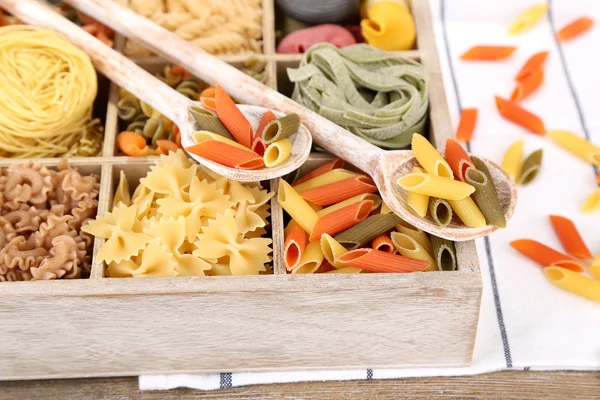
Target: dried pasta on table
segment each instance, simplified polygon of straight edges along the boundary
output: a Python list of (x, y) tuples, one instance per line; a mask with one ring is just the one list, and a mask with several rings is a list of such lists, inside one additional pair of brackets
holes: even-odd
[(593, 144), (586, 139), (564, 130), (551, 130), (546, 133), (548, 137), (559, 146), (585, 161), (595, 166), (600, 167), (600, 147)]
[(572, 256), (581, 259), (592, 259), (593, 257), (583, 239), (574, 224), (570, 219), (556, 215), (550, 215), (549, 218), (552, 226), (566, 252)]
[(544, 269), (544, 273), (549, 282), (556, 286), (578, 295), (595, 301), (600, 303), (600, 280), (590, 278), (568, 269), (556, 266), (555, 266)]
[(521, 167), (522, 163), (522, 159), (524, 143), (524, 139), (519, 139), (511, 144), (506, 151), (501, 165), (512, 181), (516, 182), (520, 174)]
[(582, 272), (583, 268), (580, 263), (571, 257), (563, 254), (543, 244), (531, 239), (521, 239), (510, 242), (511, 247), (518, 251), (522, 254), (534, 261), (543, 267), (558, 266), (572, 270), (576, 272)]
[(526, 185), (532, 182), (536, 178), (541, 167), (543, 156), (543, 150), (541, 149), (530, 154), (525, 160), (522, 165), (517, 179), (517, 183), (522, 185)]

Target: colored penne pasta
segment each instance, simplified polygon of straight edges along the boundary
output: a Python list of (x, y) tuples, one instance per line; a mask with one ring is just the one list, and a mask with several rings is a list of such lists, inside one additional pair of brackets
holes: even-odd
[(388, 214), (392, 213), (392, 211), (386, 203), (382, 201), (381, 204), (380, 214)]
[(450, 179), (454, 178), (452, 170), (445, 159), (441, 155), (425, 137), (419, 134), (414, 134), (412, 137), (412, 149), (416, 159), (427, 173), (436, 176)]
[(357, 248), (365, 245), (370, 242), (376, 237), (393, 229), (401, 220), (396, 214), (377, 214), (368, 217), (363, 221), (356, 225), (342, 232), (335, 236), (335, 240), (349, 250), (353, 250)]
[(275, 142), (268, 146), (264, 152), (263, 160), (266, 167), (269, 168), (275, 167), (283, 163), (288, 160), (292, 152), (292, 146), (291, 142), (287, 139), (282, 139)]
[(575, 38), (580, 36), (586, 32), (592, 27), (594, 22), (591, 18), (585, 17), (581, 17), (571, 22), (562, 28), (557, 32), (557, 38), (561, 41), (567, 41)]
[(398, 232), (406, 234), (416, 240), (418, 244), (422, 247), (431, 255), (433, 254), (432, 246), (429, 238), (427, 234), (423, 231), (409, 224), (404, 221), (402, 221), (395, 226)]
[(506, 228), (506, 218), (501, 205), (498, 194), (488, 167), (483, 160), (477, 157), (473, 157), (473, 161), (477, 169), (467, 169), (467, 182), (476, 188), (475, 192), (472, 197), (484, 216), (487, 223), (502, 228)]
[(200, 144), (206, 141), (214, 140), (222, 142), (234, 147), (236, 147), (242, 150), (248, 151), (249, 149), (237, 142), (215, 133), (208, 131), (198, 131), (193, 134), (193, 139), (196, 144)]
[(217, 116), (235, 139), (239, 143), (249, 148), (252, 146), (253, 137), (251, 125), (242, 113), (237, 107), (231, 98), (219, 84), (215, 84), (215, 104)]
[(451, 241), (437, 237), (432, 235), (431, 240), (433, 248), (434, 258), (438, 266), (440, 271), (455, 271), (457, 268), (457, 264), (456, 253), (454, 245)]
[(206, 131), (215, 133), (229, 139), (233, 139), (230, 133), (215, 114), (212, 112), (199, 107), (189, 107), (190, 114), (193, 116), (196, 122), (196, 126), (198, 131)]
[(600, 184), (600, 171), (598, 174), (597, 172), (596, 179), (596, 183)]
[(600, 210), (600, 188), (596, 188), (590, 195), (585, 198), (583, 203), (581, 207), (581, 211), (585, 213), (589, 213)]
[(253, 143), (252, 146), (252, 150), (258, 154), (264, 157), (266, 146), (260, 137), (256, 137), (258, 138), (255, 138)]
[(373, 202), (372, 211), (376, 210), (382, 204), (382, 200), (379, 196), (375, 194), (368, 193), (355, 196), (351, 198), (335, 204), (317, 211), (317, 216), (322, 217), (340, 209), (345, 207), (362, 201), (369, 200)]
[(292, 274), (311, 274), (317, 271), (324, 259), (323, 253), (321, 252), (320, 243), (318, 242), (312, 242), (307, 245), (300, 261), (296, 267), (292, 270)]
[(481, 228), (487, 225), (486, 219), (484, 215), (476, 204), (471, 197), (467, 197), (460, 200), (448, 200), (448, 204), (449, 204), (453, 211), (463, 223), (465, 225), (469, 227)]
[(216, 112), (216, 101), (214, 97), (200, 97), (199, 101), (205, 109), (214, 112)]
[(454, 174), (455, 178), (463, 182), (466, 182), (465, 175), (467, 168), (471, 167), (475, 167), (470, 157), (463, 147), (461, 146), (459, 142), (453, 139), (448, 139), (446, 143), (445, 153), (445, 157)]
[(431, 197), (429, 201), (429, 213), (432, 218), (437, 225), (444, 228), (451, 222), (453, 214), (452, 208), (447, 200)]
[(359, 175), (355, 173), (344, 169), (334, 169), (313, 178), (300, 184), (294, 186), (294, 189), (300, 193), (304, 192), (304, 191), (326, 185), (343, 180), (355, 177)]
[(519, 81), (525, 78), (534, 71), (538, 69), (538, 68), (542, 68), (549, 53), (548, 51), (544, 51), (535, 54), (528, 59), (519, 72), (515, 78), (516, 81)]
[(592, 259), (593, 257), (574, 224), (570, 219), (561, 216), (551, 215), (549, 217), (552, 226), (566, 252), (570, 255), (580, 259)]
[(523, 100), (533, 93), (542, 85), (544, 77), (544, 70), (540, 67), (529, 74), (525, 77), (518, 81), (516, 86), (511, 95), (511, 101), (515, 102), (515, 103)]
[(513, 102), (495, 96), (497, 108), (502, 117), (528, 130), (533, 133), (544, 135), (546, 131), (543, 121), (536, 115), (524, 109)]
[(347, 266), (353, 267), (372, 272), (392, 272), (405, 273), (422, 271), (429, 266), (429, 262), (410, 258), (395, 254), (392, 254), (367, 248), (350, 251), (337, 258), (337, 262)]
[(552, 130), (547, 132), (547, 134), (553, 142), (574, 155), (595, 166), (600, 167), (600, 147), (596, 146), (584, 138), (564, 130)]
[(320, 242), (321, 250), (326, 260), (336, 268), (345, 268), (342, 264), (336, 262), (335, 260), (340, 256), (349, 251), (334, 239), (334, 238), (327, 234), (322, 234)]
[(323, 206), (330, 205), (364, 193), (373, 193), (377, 192), (377, 188), (371, 178), (361, 175), (307, 190), (301, 193), (301, 196), (308, 201)]
[(284, 248), (284, 264), (287, 270), (290, 271), (297, 267), (301, 259), (308, 242), (308, 235), (299, 225), (295, 224), (285, 235)]
[(544, 273), (549, 282), (556, 286), (578, 295), (600, 303), (600, 280), (590, 278), (565, 268), (554, 266), (545, 269)]
[(510, 246), (543, 267), (556, 266), (563, 267), (578, 272), (582, 272), (583, 269), (580, 263), (572, 258), (534, 240), (526, 239), (511, 241)]
[(543, 155), (543, 150), (539, 149), (528, 156), (523, 163), (521, 167), (519, 176), (517, 180), (517, 184), (526, 185), (530, 183), (535, 179), (538, 174), (539, 170), (541, 166)]
[(335, 169), (342, 169), (344, 166), (344, 160), (339, 158), (335, 158), (337, 159), (332, 160), (325, 164), (313, 170), (307, 174), (302, 177), (297, 179), (293, 182), (292, 186), (296, 186), (302, 183), (312, 179), (318, 176)]
[(516, 49), (516, 47), (510, 46), (491, 46), (488, 45), (484, 46), (474, 46), (461, 55), (461, 60), (474, 61), (496, 61), (504, 59), (509, 57)]
[[(425, 217), (427, 213), (429, 202), (429, 196), (409, 191), (407, 197), (406, 203), (415, 213), (421, 217)], [(413, 170), (414, 173), (421, 173), (423, 172), (419, 167), (414, 167)]]
[(188, 152), (229, 167), (243, 169), (259, 169), (265, 166), (263, 158), (249, 149), (243, 150), (224, 142), (216, 140), (210, 140), (185, 148)]
[(390, 236), (390, 235), (386, 234), (382, 234), (373, 239), (372, 246), (373, 250), (383, 251), (389, 253), (394, 253), (395, 251), (394, 245)]
[(315, 272), (314, 270), (314, 274), (325, 273), (330, 272), (335, 270), (337, 269), (326, 260), (324, 259), (319, 267)]
[(412, 237), (406, 234), (398, 232), (391, 232), (391, 238), (394, 248), (403, 256), (428, 262), (430, 264), (423, 271), (435, 271), (439, 270), (436, 262), (428, 252)]
[(324, 273), (333, 274), (353, 274), (362, 272), (362, 270), (358, 268), (350, 267), (341, 267), (343, 268), (338, 268), (334, 270), (326, 272)]
[(522, 159), (524, 143), (524, 139), (520, 139), (511, 144), (505, 153), (502, 164), (502, 167), (508, 175), (510, 179), (516, 182), (520, 174), (521, 167), (522, 163)]
[(399, 186), (407, 191), (448, 200), (459, 200), (471, 195), (475, 189), (469, 184), (451, 179), (424, 173), (414, 173), (414, 172), (401, 177), (398, 181)]
[(263, 141), (267, 144), (273, 143), (279, 140), (287, 138), (297, 132), (300, 126), (300, 117), (296, 114), (290, 114), (271, 121), (265, 127), (262, 132)]
[(310, 236), (310, 242), (316, 241), (320, 240), (322, 235), (326, 233), (330, 235), (334, 235), (353, 226), (367, 218), (372, 208), (373, 202), (369, 200), (365, 200), (345, 207), (328, 214), (318, 219), (314, 227)]
[(596, 278), (594, 279), (600, 280), (600, 264), (595, 264), (597, 265), (591, 265), (589, 269), (590, 273)]
[(268, 110), (268, 112), (267, 110), (261, 119), (261, 120), (254, 135), (254, 139), (261, 138), (261, 142), (262, 140), (262, 134), (264, 129), (269, 123), (277, 118), (272, 111)]
[(472, 138), (477, 120), (478, 112), (478, 108), (467, 108), (462, 110), (461, 114), (461, 118), (456, 132), (456, 139), (463, 141), (468, 141)]
[(509, 26), (508, 31), (508, 35), (516, 35), (524, 33), (530, 30), (547, 14), (548, 6), (546, 3), (543, 3), (532, 6), (521, 13), (513, 20)]
[(314, 226), (318, 219), (317, 214), (305, 200), (284, 180), (280, 179), (279, 184), (278, 201), (281, 206), (291, 217), (299, 225), (310, 235)]

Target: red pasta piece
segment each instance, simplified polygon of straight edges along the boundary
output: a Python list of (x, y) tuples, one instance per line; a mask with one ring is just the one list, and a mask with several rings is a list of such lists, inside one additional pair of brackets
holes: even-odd
[(267, 146), (265, 144), (262, 139), (262, 137), (255, 137), (252, 146), (252, 150), (261, 156), (264, 156), (265, 151)]
[(478, 113), (478, 108), (468, 108), (462, 110), (460, 123), (457, 129), (456, 136), (457, 140), (467, 141), (471, 140), (475, 127), (477, 119)]
[(344, 164), (344, 160), (340, 159), (341, 158), (337, 158), (319, 167), (300, 178), (293, 182), (292, 187), (302, 183), (314, 178), (325, 173), (338, 168), (343, 168)]
[(367, 218), (370, 213), (374, 203), (372, 200), (365, 200), (360, 202), (352, 204), (323, 216), (318, 219), (310, 235), (310, 242), (320, 240), (322, 235), (326, 233), (332, 236), (357, 224)]
[(540, 52), (535, 54), (528, 59), (519, 72), (514, 80), (519, 81), (525, 78), (530, 74), (535, 71), (539, 68), (542, 68), (545, 61), (549, 53), (548, 51), (543, 51), (545, 52)]
[(253, 135), (251, 125), (242, 113), (237, 107), (231, 98), (219, 84), (215, 84), (215, 94), (216, 112), (218, 117), (236, 140), (239, 143), (251, 149)]
[(594, 22), (591, 18), (586, 17), (582, 17), (575, 20), (568, 24), (558, 31), (557, 38), (561, 41), (565, 41), (573, 39), (580, 36), (586, 32), (592, 27)]
[(301, 226), (296, 224), (289, 231), (286, 236), (284, 244), (284, 264), (289, 272), (291, 271), (297, 266), (301, 259), (304, 251), (308, 242), (308, 234), (303, 230)]
[(332, 265), (325, 259), (324, 259), (319, 267), (313, 274), (324, 273), (335, 270), (337, 269)]
[(448, 163), (453, 171), (456, 178), (461, 181), (465, 183), (465, 177), (466, 169), (470, 167), (475, 168), (475, 165), (459, 142), (453, 139), (448, 139), (446, 143), (445, 154), (445, 158)]
[(572, 270), (576, 272), (582, 272), (583, 268), (580, 263), (569, 256), (561, 253), (549, 247), (534, 240), (526, 239), (511, 241), (510, 245), (515, 249), (527, 257), (541, 265), (543, 267), (558, 266)]
[(525, 128), (534, 133), (541, 135), (545, 135), (546, 129), (542, 120), (534, 114), (520, 107), (512, 101), (508, 101), (497, 96), (495, 98), (497, 107), (501, 115), (512, 122)]
[(337, 258), (335, 261), (344, 265), (362, 269), (371, 272), (401, 272), (405, 273), (425, 270), (429, 265), (429, 261), (418, 260), (411, 258), (389, 253), (368, 248), (361, 248), (346, 253)]
[(462, 60), (477, 61), (495, 61), (507, 58), (516, 50), (516, 47), (510, 46), (474, 46), (464, 53), (461, 57)]
[(201, 97), (199, 100), (205, 109), (210, 110), (208, 111), (216, 112), (216, 102), (215, 98), (205, 97)]
[(269, 123), (277, 118), (272, 111), (268, 110), (264, 114), (254, 135), (254, 138), (262, 138), (262, 133), (264, 129)]
[(385, 233), (376, 237), (372, 242), (372, 249), (382, 251), (389, 253), (395, 253), (395, 248), (393, 244), (392, 240), (389, 234)]
[(356, 176), (351, 178), (350, 178), (304, 191), (300, 194), (304, 199), (318, 205), (325, 206), (334, 204), (360, 194), (369, 193), (374, 193), (378, 190), (375, 184), (371, 178), (363, 176)]
[(599, 185), (600, 183), (600, 171), (596, 176), (596, 180)]
[(550, 215), (550, 220), (554, 230), (562, 244), (563, 247), (570, 256), (582, 259), (592, 259), (593, 257), (574, 224), (570, 219), (560, 216), (554, 215)]
[(265, 166), (263, 159), (256, 153), (250, 150), (245, 150), (217, 140), (208, 140), (203, 142), (186, 148), (188, 152), (213, 161), (228, 167), (242, 169), (259, 169)]
[(544, 77), (544, 71), (542, 67), (540, 67), (533, 71), (525, 77), (518, 81), (517, 85), (513, 92), (511, 96), (511, 101), (516, 102), (522, 101), (524, 99), (534, 92), (542, 85)]

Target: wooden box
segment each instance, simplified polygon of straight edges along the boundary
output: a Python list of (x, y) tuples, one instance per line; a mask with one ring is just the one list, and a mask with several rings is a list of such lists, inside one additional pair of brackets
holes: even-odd
[[(256, 276), (105, 279), (103, 266), (94, 264), (89, 280), (19, 282), (0, 285), (0, 379), (23, 379), (250, 371), (271, 371), (355, 368), (384, 368), (432, 366), (465, 366), (471, 362), (477, 326), (482, 286), (474, 242), (457, 242), (458, 270), (454, 272), (435, 272), (419, 274), (286, 275), (282, 262), (283, 232), (283, 212), (275, 198), (272, 203), (274, 274)], [(441, 146), (452, 131), (427, 0), (413, 0), (412, 9), (418, 30), (418, 49), (399, 53), (422, 61), (430, 77), (430, 139)], [(115, 156), (115, 139), (118, 129), (116, 106), (119, 94), (116, 86), (111, 84), (106, 115), (106, 134), (103, 157), (72, 159), (83, 171), (101, 174), (100, 215), (109, 209), (118, 171), (124, 168), (132, 181), (144, 175), (154, 160), (150, 157), (138, 158)], [(284, 69), (299, 64), (300, 56), (275, 54), (273, 0), (264, 0), (264, 54), (259, 56), (267, 62), (268, 84), (285, 92), (290, 88)], [(326, 154), (313, 154), (302, 168), (306, 172), (329, 159)], [(144, 68), (156, 72), (166, 63), (158, 59), (138, 60)], [(229, 56), (222, 59), (235, 65), (241, 64), (246, 57)], [(44, 159), (42, 163), (56, 167), (58, 159)], [(267, 182), (273, 191), (278, 189), (278, 181)], [(0, 160), (0, 166), (22, 161)], [(124, 38), (117, 38), (117, 46), (122, 48)], [(103, 242), (96, 239), (95, 253)]]

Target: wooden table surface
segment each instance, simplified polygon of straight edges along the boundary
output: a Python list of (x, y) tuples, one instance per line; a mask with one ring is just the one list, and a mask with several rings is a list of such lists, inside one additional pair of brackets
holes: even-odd
[(589, 400), (600, 399), (600, 372), (554, 372), (505, 371), (475, 376), (442, 378), (417, 378), (393, 380), (370, 380), (335, 382), (318, 382), (248, 386), (225, 390), (206, 391), (179, 389), (168, 391), (151, 391), (139, 392), (136, 377), (60, 380), (20, 381), (0, 382), (0, 400), (27, 399), (45, 400), (122, 399), (158, 399), (162, 400), (181, 399), (340, 399), (348, 400), (359, 399), (495, 399), (501, 400), (518, 399), (559, 399), (563, 400), (582, 399)]

